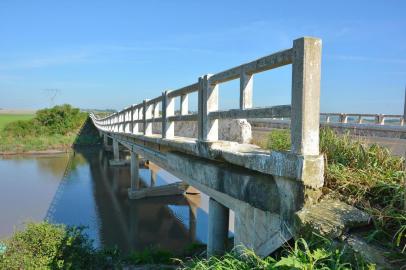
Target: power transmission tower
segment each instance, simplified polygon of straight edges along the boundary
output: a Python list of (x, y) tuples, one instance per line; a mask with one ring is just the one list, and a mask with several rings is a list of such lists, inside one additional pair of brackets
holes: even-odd
[(44, 90), (50, 97), (50, 107), (53, 107), (55, 105), (54, 102), (56, 97), (60, 92), (62, 90), (55, 88), (52, 88), (48, 89), (44, 89)]

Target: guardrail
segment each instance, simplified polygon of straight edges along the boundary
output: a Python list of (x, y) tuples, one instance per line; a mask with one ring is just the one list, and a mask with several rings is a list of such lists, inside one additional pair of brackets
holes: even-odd
[[(297, 39), (293, 41), (293, 47), (212, 75), (210, 74), (199, 77), (197, 82), (173, 91), (165, 91), (159, 96), (125, 108), (121, 111), (100, 119), (91, 115), (96, 125), (105, 131), (153, 136), (152, 123), (161, 121), (162, 125), (161, 137), (167, 139), (174, 139), (174, 121), (198, 121), (198, 140), (205, 141), (218, 141), (218, 119), (225, 118), (231, 119), (248, 118), (275, 118), (292, 117), (292, 151), (301, 154), (307, 154), (318, 155), (318, 141), (313, 140), (319, 136), (314, 136), (315, 131), (318, 135), (319, 123), (319, 103), (320, 81), (321, 47), (321, 40), (316, 38), (306, 38)], [(252, 100), (253, 88), (253, 75), (262, 72), (277, 68), (292, 63), (292, 105), (287, 105), (259, 108), (253, 108)], [(218, 93), (220, 84), (235, 79), (240, 79), (240, 86), (239, 109), (218, 111)], [(198, 112), (190, 114), (188, 108), (188, 94), (198, 92)], [(180, 98), (180, 114), (175, 116), (175, 98)]]
[(386, 124), (385, 120), (394, 120), (390, 122), (396, 125), (405, 126), (405, 120), (403, 115), (385, 114), (368, 114), (346, 113), (320, 113), (321, 121), (325, 121), (327, 123), (335, 122), (336, 123), (348, 123), (350, 122), (359, 124), (366, 123), (372, 123), (380, 125), (384, 125)]

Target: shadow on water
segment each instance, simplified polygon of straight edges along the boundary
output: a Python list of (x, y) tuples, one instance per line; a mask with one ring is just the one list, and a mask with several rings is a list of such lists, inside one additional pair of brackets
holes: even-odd
[[(206, 243), (208, 215), (205, 207), (201, 208), (201, 195), (170, 196), (158, 198), (147, 198), (134, 201), (128, 199), (127, 190), (130, 186), (130, 166), (116, 167), (108, 166), (108, 161), (112, 158), (110, 153), (103, 151), (100, 145), (85, 146), (77, 144), (69, 160), (66, 171), (45, 217), (51, 222), (77, 226), (82, 225), (87, 227), (86, 233), (94, 240), (95, 246), (117, 247), (124, 252), (135, 250), (140, 251), (146, 248), (157, 248), (169, 250), (175, 253), (183, 251), (190, 244), (195, 242)], [(149, 167), (141, 167), (140, 172), (143, 187), (155, 185), (160, 185), (178, 180), (150, 162)], [(82, 129), (83, 134), (94, 136), (89, 126)]]

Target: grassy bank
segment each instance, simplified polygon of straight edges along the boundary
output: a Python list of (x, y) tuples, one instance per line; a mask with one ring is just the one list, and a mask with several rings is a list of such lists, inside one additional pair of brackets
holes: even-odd
[[(80, 110), (69, 105), (62, 105), (47, 109), (39, 110), (33, 117), (26, 119), (22, 119), (6, 123), (0, 131), (0, 153), (21, 153), (33, 151), (46, 151), (50, 150), (65, 151), (71, 148), (72, 144), (77, 141), (87, 118), (87, 113), (80, 112)], [(86, 140), (90, 141), (88, 137)], [(6, 118), (10, 120), (11, 118)]]
[[(353, 205), (369, 213), (373, 218), (374, 228), (366, 233), (365, 237), (370, 240), (405, 253), (406, 249), (406, 212), (404, 208), (405, 194), (405, 181), (404, 158), (392, 156), (388, 149), (375, 145), (368, 145), (353, 139), (348, 135), (339, 136), (329, 129), (322, 129), (320, 133), (320, 151), (325, 155), (325, 185), (323, 189), (324, 197), (334, 197)], [(267, 147), (272, 150), (288, 150), (290, 146), (290, 135), (289, 130), (275, 130), (269, 134)], [(406, 264), (406, 255), (404, 259)]]
[(221, 257), (212, 257), (207, 260), (193, 252), (196, 247), (189, 248), (181, 259), (175, 257), (168, 251), (149, 249), (142, 252), (134, 252), (128, 255), (121, 254), (118, 249), (97, 249), (93, 247), (92, 243), (81, 228), (75, 228), (43, 222), (35, 224), (29, 223), (24, 231), (17, 232), (10, 238), (0, 243), (0, 269), (121, 269), (125, 267), (137, 265), (155, 265), (155, 269), (221, 269), (283, 269), (375, 269), (364, 261), (359, 255), (348, 252), (344, 249), (334, 245), (326, 239), (319, 237), (306, 241), (302, 239), (297, 240), (291, 247), (287, 245), (272, 256), (262, 259), (257, 256), (251, 251), (239, 247), (242, 252), (230, 252)]
[(35, 117), (35, 115), (33, 114), (0, 114), (0, 131), (8, 124), (12, 122), (29, 120)]

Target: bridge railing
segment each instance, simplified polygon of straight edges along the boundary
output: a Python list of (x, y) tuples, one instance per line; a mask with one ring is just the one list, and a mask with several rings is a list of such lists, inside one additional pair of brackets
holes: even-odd
[[(198, 121), (198, 140), (205, 141), (217, 141), (219, 137), (218, 132), (218, 119), (260, 118), (275, 118), (290, 117), (292, 121), (291, 133), (292, 137), (292, 151), (301, 154), (318, 155), (319, 107), (321, 48), (321, 40), (314, 38), (301, 38), (293, 41), (293, 47), (232, 68), (215, 74), (208, 74), (198, 78), (197, 82), (173, 91), (165, 91), (159, 96), (128, 107), (118, 112), (103, 118), (92, 117), (98, 127), (111, 132), (138, 134), (149, 136), (153, 135), (152, 122), (162, 122), (161, 138), (170, 139), (174, 137), (174, 122), (179, 121)], [(253, 108), (252, 96), (253, 92), (253, 78), (254, 74), (277, 68), (292, 64), (292, 93), (291, 105), (286, 105), (258, 108)], [(225, 111), (219, 111), (218, 93), (220, 84), (238, 78), (240, 82), (239, 108)], [(198, 113), (189, 114), (188, 105), (188, 94), (198, 92)], [(175, 116), (175, 104), (174, 99), (180, 96), (180, 114)], [(143, 125), (142, 131), (139, 124)]]
[(387, 114), (368, 114), (346, 113), (321, 113), (321, 121), (325, 121), (327, 123), (356, 123), (360, 124), (364, 123), (369, 124), (388, 125), (389, 124), (394, 125), (398, 125), (402, 126), (405, 125), (405, 120), (403, 115)]

